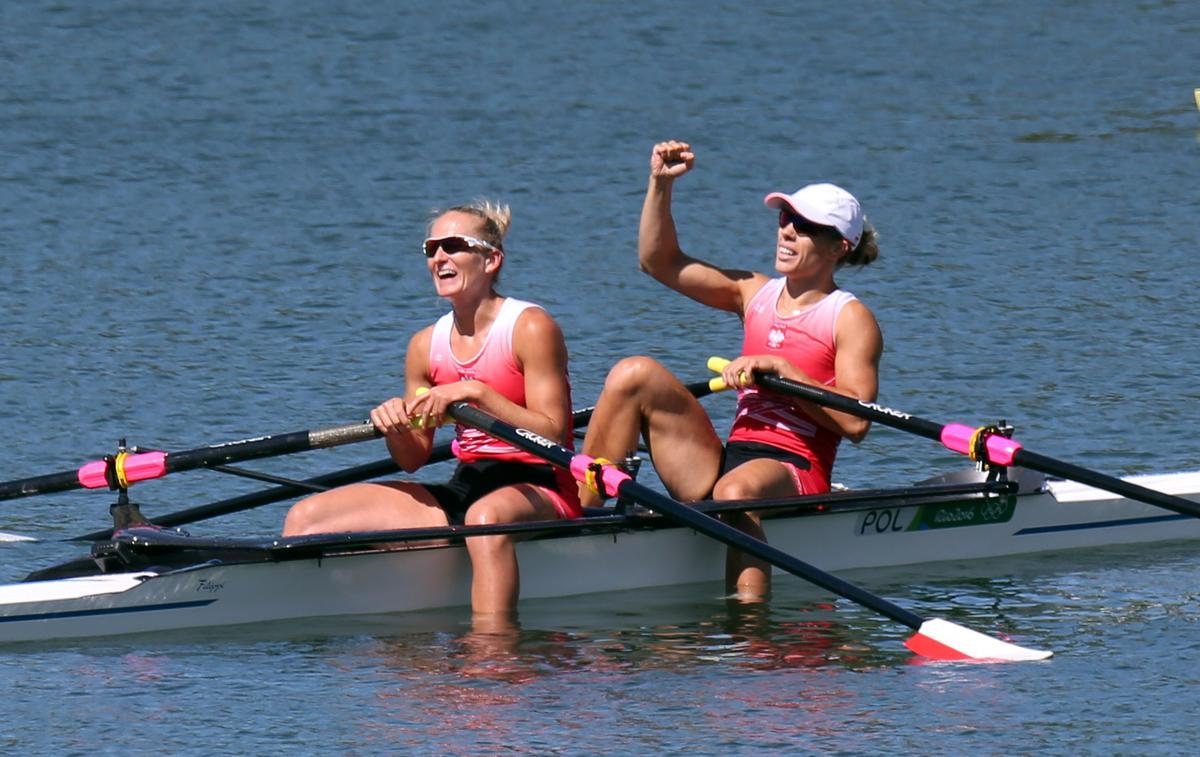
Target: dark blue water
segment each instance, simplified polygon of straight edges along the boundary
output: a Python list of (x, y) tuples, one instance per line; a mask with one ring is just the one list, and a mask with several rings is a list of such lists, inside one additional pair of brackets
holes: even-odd
[[(650, 146), (664, 137), (691, 140), (700, 160), (678, 187), (676, 213), (685, 249), (716, 264), (769, 267), (774, 219), (760, 204), (764, 193), (831, 179), (855, 191), (883, 237), (879, 264), (839, 279), (874, 308), (886, 335), (881, 401), (940, 422), (1010, 420), (1027, 447), (1116, 474), (1199, 468), (1200, 348), (1195, 191), (1200, 142), (1195, 49), (1200, 16), (1190, 4), (1093, 2), (1064, 3), (622, 4), (482, 3), (6, 3), (0, 10), (0, 288), (5, 334), (0, 359), (0, 424), (8, 438), (0, 479), (65, 470), (111, 450), (118, 439), (166, 450), (353, 421), (398, 389), (407, 337), (442, 312), (417, 251), (430, 209), (485, 195), (513, 204), (504, 291), (545, 303), (569, 338), (577, 406), (594, 401), (608, 366), (624, 354), (651, 353), (689, 379), (705, 377), (705, 358), (737, 351), (738, 322), (678, 297), (635, 271), (636, 228)], [(9, 750), (69, 754), (154, 746), (180, 754), (335, 750), (364, 753), (927, 752), (1180, 753), (1189, 743), (1200, 563), (1188, 545), (996, 562), (975, 576), (855, 577), (923, 614), (940, 614), (1059, 653), (1050, 663), (1001, 667), (913, 665), (895, 626), (843, 601), (824, 606), (796, 581), (782, 581), (770, 608), (727, 608), (716, 586), (527, 605), (518, 634), (479, 638), (459, 612), (335, 627), (186, 634), (6, 652), (0, 743)], [(43, 543), (0, 545), (0, 576), (8, 581), (79, 550), (54, 540), (104, 526), (108, 494), (72, 493), (6, 503), (0, 529), (40, 536)], [(864, 444), (842, 452), (837, 478), (851, 485), (903, 484), (962, 464), (931, 442), (878, 428)], [(151, 515), (244, 492), (248, 483), (199, 472), (134, 489)], [(364, 445), (261, 464), (282, 475), (307, 475), (382, 457)], [(272, 533), (280, 527), (282, 504), (195, 526), (205, 533)], [(707, 405), (723, 428), (732, 403), (715, 397)]]

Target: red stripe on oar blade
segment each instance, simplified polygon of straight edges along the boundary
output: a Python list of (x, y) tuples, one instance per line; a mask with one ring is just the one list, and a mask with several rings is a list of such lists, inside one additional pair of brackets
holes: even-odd
[(1049, 651), (1024, 648), (969, 629), (939, 618), (933, 618), (923, 622), (917, 632), (904, 643), (914, 653), (936, 660), (1025, 661), (1046, 659), (1053, 654)]
[(915, 654), (934, 660), (955, 661), (971, 659), (969, 656), (918, 632), (905, 641), (904, 645)]

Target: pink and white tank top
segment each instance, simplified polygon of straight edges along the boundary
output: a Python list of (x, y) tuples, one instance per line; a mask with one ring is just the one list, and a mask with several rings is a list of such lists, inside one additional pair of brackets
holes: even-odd
[[(453, 323), (453, 313), (447, 313), (435, 323), (430, 346), (430, 375), (435, 386), (465, 380), (479, 380), (516, 404), (526, 406), (524, 375), (517, 363), (513, 353), (513, 330), (520, 314), (535, 304), (507, 297), (488, 331), (482, 347), (476, 355), (466, 360), (456, 359), (451, 348), (450, 339)], [(543, 464), (544, 460), (491, 437), (476, 429), (458, 424), (456, 428), (456, 438), (452, 446), (455, 456), (466, 463), (485, 458), (510, 460)]]
[[(781, 277), (770, 281), (759, 290), (746, 306), (742, 355), (776, 354), (783, 357), (810, 377), (826, 386), (835, 386), (835, 324), (844, 306), (857, 298), (853, 294), (839, 289), (798, 313), (783, 315), (778, 312), (777, 304), (787, 280)], [(737, 409), (729, 440), (763, 443), (801, 455), (812, 463), (813, 469), (828, 489), (832, 468), (841, 436), (817, 424), (789, 398), (753, 387), (739, 390)]]

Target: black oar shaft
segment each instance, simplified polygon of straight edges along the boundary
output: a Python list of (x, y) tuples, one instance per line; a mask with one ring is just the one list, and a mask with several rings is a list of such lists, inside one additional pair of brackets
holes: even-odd
[(65, 491), (81, 487), (77, 470), (73, 470), (5, 482), (0, 485), (0, 500), (14, 499), (29, 496)]
[[(347, 444), (375, 438), (380, 434), (368, 420), (331, 428), (287, 433), (214, 445), (195, 449), (169, 453), (155, 452), (130, 454), (126, 458), (130, 471), (144, 465), (154, 471), (130, 477), (130, 483), (186, 470)], [(0, 483), (0, 500), (85, 488), (101, 488), (110, 466), (117, 464), (106, 460), (90, 463), (76, 470)]]
[(1050, 475), (1073, 481), (1117, 494), (1130, 499), (1143, 502), (1169, 510), (1200, 518), (1200, 504), (1194, 503), (1181, 497), (1154, 490), (1122, 479), (1110, 476), (1066, 462), (1057, 460), (1022, 448), (1014, 452), (1014, 464)]
[[(924, 618), (800, 560), (725, 523), (652, 490), (627, 477), (619, 484), (618, 493), (640, 503), (664, 516), (688, 526), (699, 532), (809, 581), (829, 591), (874, 610), (910, 628), (919, 629)], [(570, 470), (576, 453), (531, 431), (516, 428), (464, 403), (457, 403), (448, 410), (457, 420), (546, 460), (554, 465)]]
[[(303, 488), (285, 485), (263, 491), (249, 494), (152, 518), (155, 525), (166, 527), (179, 526), (284, 500), (305, 493)], [(305, 483), (329, 487), (334, 487), (363, 481), (396, 472), (399, 468), (394, 462), (388, 459), (306, 479)], [(452, 446), (448, 441), (434, 445), (427, 464), (443, 462), (453, 457)], [(572, 417), (573, 427), (578, 428), (587, 426), (595, 408), (593, 406), (575, 410)], [(697, 398), (709, 395), (712, 391), (709, 381), (698, 381), (687, 385), (687, 389)], [(113, 532), (109, 529), (75, 537), (71, 540), (94, 540), (106, 538)]]
[[(163, 456), (158, 472), (130, 481), (142, 480), (171, 473), (352, 443), (376, 438), (380, 435), (369, 421), (329, 428), (293, 432), (226, 443), (171, 453), (144, 453)], [(108, 470), (107, 461), (96, 461), (81, 468), (0, 483), (0, 500), (4, 500), (85, 488), (101, 488), (105, 484), (94, 479), (103, 479)], [(695, 397), (702, 397), (712, 392), (708, 381), (699, 381), (686, 386)], [(587, 426), (594, 408), (590, 407), (574, 412), (574, 426)], [(91, 471), (89, 482), (83, 482), (85, 469)], [(133, 462), (137, 455), (132, 455), (128, 459)]]
[(644, 505), (703, 534), (769, 563), (838, 595), (871, 609), (915, 630), (925, 621), (922, 617), (822, 570), (719, 520), (629, 480), (621, 484), (619, 492), (639, 501)]
[(873, 403), (866, 402), (814, 386), (786, 379), (774, 374), (755, 372), (755, 383), (762, 386), (866, 419), (913, 433), (940, 442), (943, 425)]
[[(325, 430), (297, 432), (207, 447), (171, 454), (167, 457), (169, 472), (217, 465), (365, 440), (378, 435), (368, 423), (357, 423)], [(305, 488), (287, 484), (277, 487), (175, 512), (153, 518), (155, 524), (164, 527), (175, 527), (280, 501), (305, 493)], [(78, 469), (59, 473), (0, 483), (0, 500), (81, 488)], [(399, 468), (389, 459), (353, 467), (308, 479), (303, 483), (331, 487), (358, 482), (395, 472)], [(436, 445), (431, 452), (429, 463), (442, 462), (453, 457), (449, 442)], [(588, 425), (595, 407), (587, 407), (573, 412), (573, 425), (577, 428)], [(713, 392), (709, 381), (699, 381), (687, 384), (687, 388), (697, 399)], [(92, 541), (111, 537), (112, 528), (74, 537), (72, 541)]]
[(177, 472), (216, 465), (250, 460), (348, 444), (377, 438), (380, 434), (368, 420), (325, 429), (293, 432), (209, 446), (181, 452), (168, 453), (166, 460), (167, 473)]
[[(1135, 500), (1194, 517), (1200, 517), (1200, 505), (1182, 497), (1161, 492), (1118, 478), (1030, 451), (1013, 441), (1011, 464), (1046, 474), (1081, 483)], [(872, 403), (865, 402), (814, 386), (785, 379), (775, 374), (755, 372), (755, 383), (766, 388), (849, 413), (878, 423), (914, 433), (946, 444), (945, 431), (951, 427)]]

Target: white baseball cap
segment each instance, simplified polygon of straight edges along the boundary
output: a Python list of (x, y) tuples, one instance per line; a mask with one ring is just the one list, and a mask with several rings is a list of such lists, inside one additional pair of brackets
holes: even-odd
[(857, 246), (862, 234), (864, 219), (861, 207), (856, 198), (844, 189), (829, 183), (818, 183), (805, 186), (790, 195), (776, 192), (767, 195), (763, 201), (770, 208), (780, 208), (786, 205), (795, 213), (814, 223), (834, 228), (850, 243), (851, 249)]

